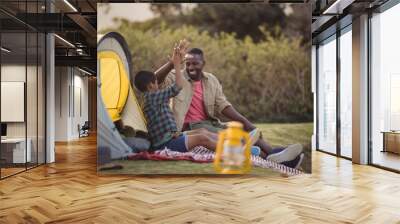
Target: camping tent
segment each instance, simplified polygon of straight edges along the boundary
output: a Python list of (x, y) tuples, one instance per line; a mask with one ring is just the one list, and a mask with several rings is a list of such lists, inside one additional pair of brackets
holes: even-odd
[(132, 149), (124, 142), (123, 138), (115, 127), (114, 122), (120, 120), (126, 125), (132, 127), (136, 130), (147, 132), (146, 123), (132, 84), (133, 77), (131, 61), (131, 57), (128, 46), (122, 36), (116, 32), (111, 32), (102, 37), (98, 43), (97, 50), (97, 60), (98, 100), (97, 104), (98, 110), (98, 132), (97, 141), (99, 153), (99, 160), (103, 160), (102, 156), (106, 156), (115, 159), (121, 158), (132, 152)]

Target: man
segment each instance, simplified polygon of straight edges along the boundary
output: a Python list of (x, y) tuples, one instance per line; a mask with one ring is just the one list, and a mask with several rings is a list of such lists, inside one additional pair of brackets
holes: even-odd
[[(242, 123), (246, 131), (250, 131), (256, 128), (250, 121), (238, 112), (235, 109), (227, 100), (222, 90), (222, 87), (217, 78), (210, 73), (204, 72), (203, 69), (206, 63), (204, 57), (203, 51), (197, 48), (193, 48), (184, 55), (185, 67), (183, 74), (187, 81), (179, 94), (173, 98), (173, 111), (176, 121), (178, 130), (182, 131), (203, 128), (216, 132), (220, 129), (225, 127), (219, 121), (218, 117), (222, 115), (226, 118), (233, 121), (237, 121)], [(260, 137), (255, 144), (261, 148), (262, 152), (261, 157), (266, 158), (288, 166), (298, 168), (302, 161), (303, 156), (302, 151), (302, 146), (298, 144), (292, 145), (287, 148), (274, 149)], [(173, 67), (173, 63), (169, 61), (155, 72), (158, 82), (162, 88), (170, 85), (175, 82)], [(186, 50), (187, 42), (184, 40), (179, 43), (179, 47), (182, 52)]]

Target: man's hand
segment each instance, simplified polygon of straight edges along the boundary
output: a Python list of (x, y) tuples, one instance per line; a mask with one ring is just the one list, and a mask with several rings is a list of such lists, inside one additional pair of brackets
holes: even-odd
[(256, 127), (246, 118), (238, 112), (236, 110), (233, 106), (228, 106), (222, 110), (222, 115), (233, 121), (237, 121), (243, 124), (243, 127), (245, 131), (249, 132), (255, 129)]

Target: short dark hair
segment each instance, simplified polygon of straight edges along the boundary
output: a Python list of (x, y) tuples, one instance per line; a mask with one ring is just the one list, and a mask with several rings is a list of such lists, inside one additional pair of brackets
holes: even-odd
[(154, 73), (149, 71), (139, 71), (135, 76), (134, 85), (135, 83), (136, 88), (143, 92), (147, 91), (147, 87), (148, 85), (156, 80), (156, 77)]
[(202, 58), (204, 56), (203, 51), (201, 49), (197, 48), (193, 48), (189, 50), (188, 53), (189, 54), (196, 54), (201, 56)]

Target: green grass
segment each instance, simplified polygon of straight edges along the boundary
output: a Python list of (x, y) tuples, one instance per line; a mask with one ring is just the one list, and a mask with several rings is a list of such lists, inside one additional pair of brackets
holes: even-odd
[[(120, 170), (113, 170), (101, 171), (101, 173), (114, 174), (215, 174), (214, 168), (211, 163), (195, 163), (188, 161), (155, 161), (139, 160), (135, 161), (129, 160), (119, 160), (112, 163), (122, 165), (124, 168)], [(280, 175), (277, 173), (270, 169), (265, 169), (256, 167), (251, 170), (250, 174), (261, 175)]]
[(304, 157), (303, 162), (301, 166), (302, 170), (308, 173), (312, 172), (311, 171), (311, 138), (313, 130), (313, 123), (290, 123), (286, 124), (256, 124), (257, 127), (262, 131), (264, 140), (265, 140), (274, 147), (280, 146), (284, 146), (295, 143), (299, 143), (303, 145)]
[(313, 123), (291, 123), (287, 124), (255, 124), (260, 129), (263, 134), (263, 138), (267, 141), (273, 146), (279, 146), (291, 144), (295, 143), (299, 143), (304, 145), (311, 144), (311, 138), (313, 130)]
[[(139, 160), (135, 161), (129, 160), (116, 160), (111, 163), (122, 165), (125, 168), (118, 170), (113, 170), (101, 171), (102, 174), (215, 174), (213, 164), (209, 163), (203, 164), (186, 161), (155, 161)], [(302, 123), (280, 124), (270, 124), (264, 123), (255, 125), (262, 131), (264, 139), (274, 147), (279, 146), (283, 146), (294, 143), (301, 143), (304, 147), (305, 158), (302, 164), (302, 169), (306, 172), (310, 172), (311, 168), (311, 138), (313, 127), (313, 123)], [(279, 174), (269, 169), (257, 168), (253, 168), (250, 174), (263, 175), (277, 175)]]

